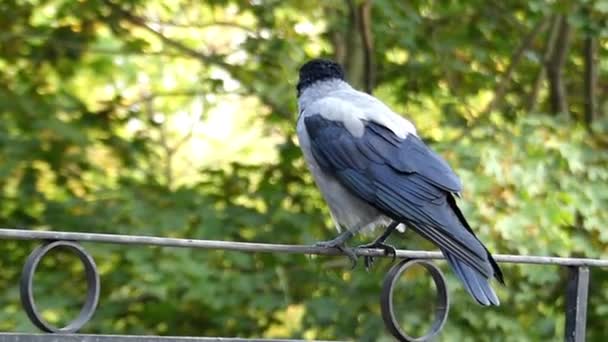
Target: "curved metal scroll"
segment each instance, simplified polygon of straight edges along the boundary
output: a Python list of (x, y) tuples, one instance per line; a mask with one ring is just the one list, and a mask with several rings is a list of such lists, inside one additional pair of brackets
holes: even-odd
[[(391, 268), (385, 277), (380, 300), (382, 315), (385, 325), (391, 334), (400, 341), (426, 341), (431, 339), (437, 335), (441, 330), (447, 319), (449, 308), (449, 297), (444, 276), (438, 267), (428, 260), (414, 259), (406, 259)], [(424, 267), (432, 276), (437, 292), (435, 307), (435, 319), (430, 329), (425, 335), (418, 337), (412, 337), (405, 333), (399, 326), (398, 321), (395, 315), (393, 301), (393, 293), (396, 282), (407, 269), (417, 264)]]
[[(72, 333), (77, 331), (88, 322), (94, 313), (98, 303), (100, 288), (100, 284), (99, 275), (94, 260), (78, 243), (70, 241), (50, 241), (38, 247), (29, 255), (22, 272), (20, 283), (20, 296), (23, 307), (32, 323), (40, 329), (46, 332), (57, 333)], [(43, 319), (36, 306), (33, 293), (33, 276), (40, 261), (48, 252), (55, 248), (65, 248), (75, 252), (80, 259), (84, 266), (88, 287), (86, 300), (77, 318), (64, 327), (58, 328), (50, 324)]]

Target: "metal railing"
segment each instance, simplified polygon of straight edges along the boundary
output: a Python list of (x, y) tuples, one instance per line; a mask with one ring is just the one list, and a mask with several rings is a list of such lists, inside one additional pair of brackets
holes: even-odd
[[(86, 242), (210, 249), (249, 252), (283, 253), (327, 255), (344, 255), (337, 249), (314, 246), (235, 242), (146, 236), (50, 231), (38, 231), (23, 229), (0, 229), (0, 239), (9, 240), (40, 240), (45, 242), (30, 254), (23, 268), (20, 285), (21, 303), (31, 322), (43, 331), (53, 333), (54, 339), (45, 339), (50, 335), (38, 334), (0, 333), (0, 341), (76, 341), (78, 336), (82, 337), (87, 336), (86, 341), (152, 341), (167, 342), (184, 340), (177, 337), (150, 337), (99, 335), (72, 335), (85, 325), (92, 317), (98, 304), (100, 285), (99, 275), (94, 260), (78, 242)], [(449, 307), (449, 297), (444, 276), (438, 267), (433, 264), (431, 260), (444, 258), (440, 252), (397, 250), (396, 257), (405, 259), (392, 267), (386, 275), (380, 298), (383, 319), (388, 331), (400, 341), (424, 341), (435, 337), (441, 330), (447, 318)], [(87, 297), (79, 316), (64, 327), (56, 327), (45, 321), (37, 310), (33, 294), (33, 279), (38, 263), (49, 251), (56, 248), (62, 248), (72, 250), (83, 263), (88, 284)], [(566, 308), (565, 341), (585, 341), (587, 302), (589, 282), (589, 267), (608, 267), (608, 260), (598, 259), (511, 255), (494, 254), (496, 262), (507, 263), (557, 265), (568, 267), (568, 281), (566, 289)], [(402, 274), (414, 265), (423, 266), (431, 275), (436, 287), (435, 319), (429, 331), (424, 336), (416, 337), (410, 336), (399, 327), (393, 308), (393, 293), (397, 281)], [(355, 249), (355, 255), (381, 257), (386, 255), (383, 249)], [(195, 338), (188, 341), (242, 341), (244, 339), (210, 338)]]

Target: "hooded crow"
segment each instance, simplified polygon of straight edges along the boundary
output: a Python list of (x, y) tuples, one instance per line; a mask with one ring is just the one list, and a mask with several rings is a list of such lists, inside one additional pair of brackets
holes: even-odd
[[(501, 270), (488, 251), (475, 235), (455, 201), (462, 188), (460, 180), (445, 160), (426, 146), (418, 136), (414, 125), (373, 96), (353, 89), (345, 80), (343, 69), (335, 62), (323, 59), (314, 59), (301, 66), (297, 86), (299, 114), (297, 125), (297, 133), (303, 154), (316, 183), (329, 207), (333, 221), (341, 233), (333, 240), (317, 243), (322, 246), (340, 248), (357, 261), (353, 251), (345, 246), (345, 242), (358, 232), (380, 226), (387, 227), (385, 233), (372, 243), (362, 247), (383, 248), (389, 253), (395, 249), (383, 242), (389, 234), (400, 227), (408, 227), (438, 246), (467, 291), (481, 305), (499, 305), (499, 300), (489, 282), (493, 278), (504, 284)], [(372, 263), (366, 258), (366, 267)]]

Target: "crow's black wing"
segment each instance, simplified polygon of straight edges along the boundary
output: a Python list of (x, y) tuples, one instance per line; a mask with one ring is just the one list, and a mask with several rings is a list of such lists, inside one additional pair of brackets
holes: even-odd
[(303, 119), (310, 139), (312, 153), (322, 169), (335, 177), (353, 193), (378, 209), (392, 219), (407, 223), (420, 234), (433, 242), (443, 250), (489, 279), (495, 274), (494, 265), (489, 261), (490, 255), (482, 244), (461, 220), (449, 202), (453, 193), (461, 191), (460, 181), (445, 161), (426, 146), (417, 136), (410, 134), (403, 140), (387, 128), (373, 122), (365, 122), (364, 134), (359, 137), (352, 135), (340, 121), (329, 120), (320, 115), (311, 115)]

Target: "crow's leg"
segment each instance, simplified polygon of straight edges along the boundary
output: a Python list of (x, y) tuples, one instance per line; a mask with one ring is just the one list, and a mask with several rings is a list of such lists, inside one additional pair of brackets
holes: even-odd
[(354, 233), (349, 230), (345, 230), (335, 238), (331, 240), (325, 241), (320, 241), (314, 244), (316, 246), (328, 248), (336, 248), (343, 252), (350, 260), (352, 269), (354, 269), (357, 263), (357, 256), (352, 248), (347, 247), (345, 243), (353, 237)]
[[(356, 248), (384, 249), (386, 255), (392, 255), (392, 261), (396, 260), (396, 249), (391, 245), (383, 243), (392, 233), (397, 227), (400, 223), (396, 221), (392, 221), (391, 223), (380, 236), (370, 243), (361, 245)], [(372, 266), (374, 262), (374, 257), (370, 256), (364, 256), (364, 263), (367, 271), (369, 271)]]

